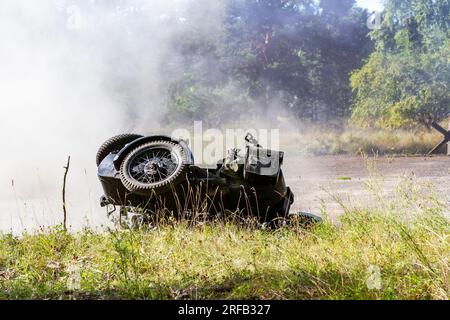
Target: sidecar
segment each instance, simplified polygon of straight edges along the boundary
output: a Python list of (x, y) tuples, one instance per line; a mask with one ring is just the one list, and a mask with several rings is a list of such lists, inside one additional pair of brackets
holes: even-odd
[(209, 215), (238, 214), (243, 217), (255, 217), (262, 222), (268, 222), (281, 217), (286, 217), (294, 200), (293, 192), (286, 185), (281, 168), (285, 153), (262, 148), (249, 134), (245, 139), (247, 143), (242, 155), (237, 149), (230, 150), (227, 158), (218, 160), (216, 168), (207, 168), (196, 165), (191, 151), (185, 141), (162, 135), (150, 136), (145, 137), (133, 134), (123, 134), (110, 139), (101, 146), (97, 155), (98, 176), (104, 191), (101, 201), (102, 206), (126, 208), (140, 208), (150, 215), (160, 212), (164, 212), (179, 216), (187, 213), (198, 212)]

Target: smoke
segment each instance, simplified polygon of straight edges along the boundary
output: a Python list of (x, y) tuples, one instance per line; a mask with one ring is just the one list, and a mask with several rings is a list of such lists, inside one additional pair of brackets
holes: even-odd
[(95, 155), (100, 144), (110, 136), (123, 132), (151, 133), (165, 127), (161, 122), (166, 106), (168, 78), (166, 71), (177, 58), (173, 41), (184, 30), (194, 25), (199, 32), (207, 32), (220, 25), (221, 7), (208, 1), (171, 0), (83, 1), (59, 1), (43, 0), (36, 2), (21, 0), (5, 0), (0, 3), (0, 34), (2, 41), (0, 49), (0, 148), (2, 156), (0, 174), (0, 230), (59, 222), (61, 215), (60, 191), (62, 186), (63, 168), (69, 154), (73, 158), (68, 178), (69, 222), (78, 226), (85, 217), (95, 223), (104, 222), (104, 213), (98, 210), (98, 196), (102, 194), (96, 178)]

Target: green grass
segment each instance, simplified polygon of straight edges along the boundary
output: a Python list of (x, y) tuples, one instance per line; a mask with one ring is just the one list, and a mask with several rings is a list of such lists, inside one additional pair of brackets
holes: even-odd
[(0, 236), (0, 299), (249, 299), (450, 299), (450, 267), (449, 224), (445, 213), (448, 208), (426, 187), (417, 185), (408, 178), (400, 182), (395, 199), (380, 201), (372, 208), (349, 208), (342, 204), (345, 213), (336, 224), (325, 218), (323, 223), (306, 230), (297, 224), (276, 230), (268, 230), (250, 225), (238, 225), (221, 221), (194, 224), (188, 221), (166, 222), (151, 230), (115, 230), (95, 231), (87, 229), (76, 233), (67, 233), (58, 227), (15, 236), (7, 234)]

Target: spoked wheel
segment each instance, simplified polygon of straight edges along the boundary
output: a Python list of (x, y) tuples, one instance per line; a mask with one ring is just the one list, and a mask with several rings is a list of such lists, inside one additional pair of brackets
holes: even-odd
[(185, 180), (186, 166), (186, 155), (182, 147), (178, 144), (167, 141), (157, 141), (144, 144), (131, 151), (123, 161), (120, 172), (123, 185), (131, 192), (137, 193), (143, 195), (149, 195), (153, 192), (162, 192), (167, 190)]
[(139, 152), (129, 161), (127, 171), (133, 179), (141, 183), (155, 185), (164, 181), (169, 178), (176, 170), (180, 162), (178, 157), (169, 150), (158, 146), (153, 146)]

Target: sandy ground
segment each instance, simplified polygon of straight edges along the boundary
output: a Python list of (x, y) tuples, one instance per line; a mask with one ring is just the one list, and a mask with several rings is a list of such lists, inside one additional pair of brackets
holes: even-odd
[[(360, 157), (346, 156), (326, 156), (318, 157), (292, 156), (286, 155), (285, 159), (284, 170), (287, 183), (291, 188), (296, 196), (293, 209), (319, 213), (324, 206), (330, 216), (335, 216), (342, 212), (342, 208), (333, 200), (329, 193), (334, 194), (339, 194), (345, 202), (350, 202), (355, 205), (363, 203), (370, 204), (371, 200), (371, 193), (366, 186), (371, 176), (366, 161)], [(450, 157), (388, 157), (370, 158), (368, 162), (374, 164), (375, 172), (380, 175), (377, 179), (381, 185), (383, 193), (387, 198), (392, 196), (402, 176), (414, 177), (421, 184), (432, 184), (439, 195), (443, 200), (450, 204)]]
[[(330, 194), (339, 194), (346, 203), (368, 205), (372, 202), (371, 194), (365, 186), (370, 179), (370, 175), (365, 162), (362, 158), (350, 156), (331, 156), (311, 157), (286, 154), (283, 168), (287, 184), (291, 187), (295, 195), (293, 210), (298, 210), (321, 214), (324, 207), (330, 217), (335, 218), (343, 211)], [(450, 204), (450, 157), (443, 156), (430, 158), (418, 157), (382, 157), (369, 160), (375, 163), (376, 171), (382, 175), (381, 189), (386, 197), (391, 197), (402, 175), (414, 176), (419, 183), (431, 183), (443, 200)], [(43, 225), (48, 226), (60, 223), (62, 219), (60, 195), (59, 190), (54, 192), (43, 191), (38, 196), (32, 197), (25, 195), (11, 193), (0, 199), (0, 231), (7, 232), (11, 230), (15, 232), (25, 229), (30, 230)], [(96, 177), (92, 178), (86, 194), (74, 192), (68, 194), (69, 208), (69, 223), (75, 229), (85, 226), (100, 226), (108, 223), (104, 209), (99, 207), (98, 200), (102, 192)]]

